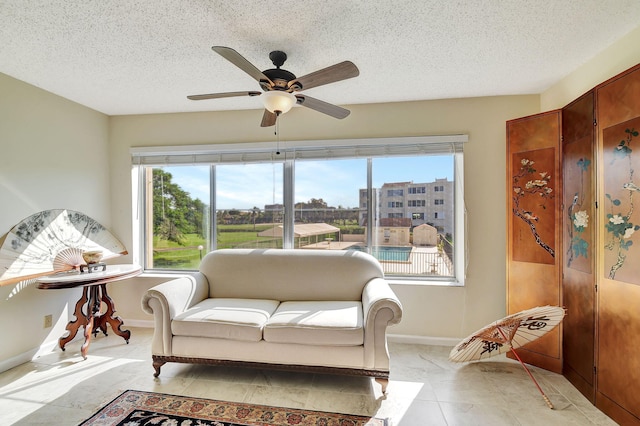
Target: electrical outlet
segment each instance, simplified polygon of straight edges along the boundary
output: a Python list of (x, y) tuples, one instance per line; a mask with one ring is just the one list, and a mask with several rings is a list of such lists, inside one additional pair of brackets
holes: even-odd
[(50, 314), (44, 316), (44, 328), (47, 328), (52, 327), (52, 315)]

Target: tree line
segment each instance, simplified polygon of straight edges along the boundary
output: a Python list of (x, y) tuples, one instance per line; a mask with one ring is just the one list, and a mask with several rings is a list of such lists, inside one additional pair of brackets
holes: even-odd
[[(206, 239), (206, 231), (205, 225), (209, 206), (197, 198), (193, 199), (189, 193), (185, 191), (177, 184), (172, 181), (173, 176), (168, 172), (158, 168), (153, 170), (153, 230), (155, 236), (184, 245), (186, 234), (195, 234)], [(299, 202), (295, 204), (295, 222), (300, 223), (317, 223), (322, 222), (346, 225), (351, 224), (357, 224), (358, 216), (358, 208), (331, 207), (321, 198), (312, 198), (307, 202)], [(274, 205), (261, 209), (257, 206), (245, 210), (235, 209), (217, 210), (216, 215), (217, 224), (254, 224), (264, 224), (281, 223), (283, 214), (283, 205)]]

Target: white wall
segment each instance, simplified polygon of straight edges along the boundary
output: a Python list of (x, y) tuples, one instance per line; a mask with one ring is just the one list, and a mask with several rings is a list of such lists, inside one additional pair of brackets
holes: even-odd
[[(64, 208), (81, 211), (109, 227), (110, 220), (108, 149), (108, 117), (92, 110), (4, 75), (0, 75), (0, 239), (23, 218), (46, 209)], [(0, 372), (4, 363), (17, 362), (44, 344), (54, 343), (64, 330), (68, 317), (68, 310), (72, 309), (82, 290), (37, 290), (33, 284), (26, 286), (0, 286)], [(54, 328), (43, 329), (44, 314), (53, 314)]]
[(563, 107), (571, 102), (597, 85), (626, 70), (640, 63), (640, 25), (617, 42), (594, 57), (581, 67), (573, 72), (541, 94), (541, 111), (547, 111)]
[[(504, 190), (506, 186), (505, 120), (539, 112), (539, 96), (531, 95), (347, 106), (353, 112), (346, 120), (337, 120), (303, 108), (295, 108), (282, 117), (280, 127), (282, 140), (338, 139), (467, 133), (470, 141), (465, 146), (464, 179), (468, 220), (469, 264), (466, 287), (461, 288), (434, 286), (400, 285), (393, 286), (405, 307), (403, 321), (391, 331), (396, 334), (436, 337), (461, 337), (505, 314), (505, 272), (506, 204)], [(273, 130), (259, 127), (262, 111), (246, 111), (111, 117), (110, 157), (112, 168), (112, 223), (116, 234), (129, 236), (131, 232), (131, 172), (130, 147), (190, 144), (274, 141)], [(118, 313), (126, 319), (151, 320), (140, 309), (139, 297), (153, 281), (130, 280), (135, 284), (114, 285), (110, 293), (118, 302)], [(131, 248), (132, 240), (124, 240), (125, 245)]]

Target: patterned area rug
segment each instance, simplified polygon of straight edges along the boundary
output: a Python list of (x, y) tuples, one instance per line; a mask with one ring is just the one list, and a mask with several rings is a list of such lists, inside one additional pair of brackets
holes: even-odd
[(237, 403), (148, 392), (127, 390), (80, 425), (103, 426), (141, 426), (145, 425), (168, 426), (282, 426), (286, 425), (349, 426), (386, 426), (388, 421), (377, 418), (304, 410)]

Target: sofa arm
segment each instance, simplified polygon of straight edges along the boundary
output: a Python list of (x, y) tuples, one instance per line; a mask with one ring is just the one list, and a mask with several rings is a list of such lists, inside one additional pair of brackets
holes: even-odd
[(153, 287), (146, 292), (142, 299), (142, 311), (154, 315), (154, 333), (152, 341), (152, 353), (156, 355), (171, 355), (171, 341), (172, 337), (171, 322), (174, 317), (208, 297), (209, 289), (207, 278), (201, 273), (198, 272), (192, 275), (185, 276), (171, 280)]
[(364, 342), (365, 360), (365, 365), (369, 368), (386, 371), (389, 371), (389, 357), (386, 336), (386, 330), (388, 326), (399, 323), (402, 317), (402, 306), (399, 300), (389, 285), (387, 281), (382, 278), (376, 278), (367, 283), (363, 291), (362, 301), (363, 307), (365, 334)]

